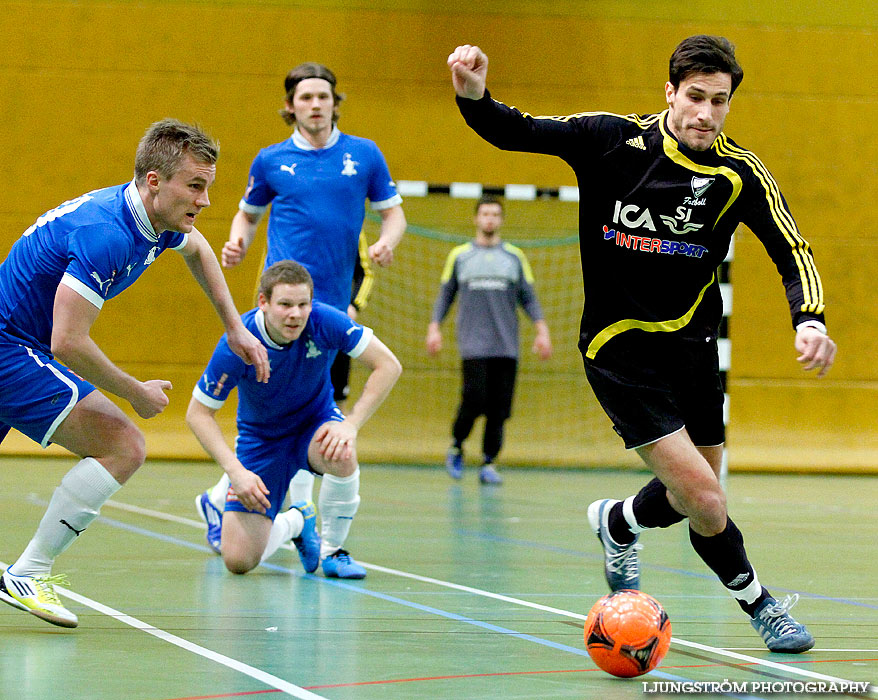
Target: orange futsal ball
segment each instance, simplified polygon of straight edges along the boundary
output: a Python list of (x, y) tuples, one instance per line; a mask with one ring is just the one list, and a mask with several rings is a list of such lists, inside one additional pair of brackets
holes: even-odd
[(671, 624), (667, 614), (657, 600), (648, 594), (635, 590), (620, 590), (603, 597), (591, 609), (585, 622), (584, 631), (585, 646), (591, 658), (603, 670), (617, 677), (635, 677), (651, 671), (658, 665), (669, 649), (671, 638)]

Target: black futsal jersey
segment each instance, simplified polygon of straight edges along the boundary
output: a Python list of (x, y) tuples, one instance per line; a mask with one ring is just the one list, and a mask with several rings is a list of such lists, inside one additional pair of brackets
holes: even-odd
[(567, 116), (535, 117), (493, 100), (487, 92), (481, 100), (458, 99), (459, 108), (469, 126), (487, 141), (502, 149), (555, 155), (565, 160), (576, 172), (580, 196), (579, 215), (580, 249), (585, 300), (581, 326), (580, 349), (590, 361), (605, 347), (667, 334), (688, 339), (715, 338), (723, 310), (716, 270), (725, 257), (738, 224), (743, 222), (757, 235), (781, 274), (794, 325), (812, 319), (822, 322), (824, 304), (821, 283), (808, 244), (801, 236), (774, 179), (758, 158), (721, 133), (709, 150), (697, 153), (677, 141), (667, 125), (668, 112), (642, 116), (589, 112)]

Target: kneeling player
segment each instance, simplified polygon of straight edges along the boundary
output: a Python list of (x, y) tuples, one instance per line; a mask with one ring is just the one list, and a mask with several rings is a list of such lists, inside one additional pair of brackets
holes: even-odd
[[(382, 403), (401, 374), (401, 366), (392, 352), (367, 328), (356, 323), (339, 310), (313, 300), (313, 282), (305, 267), (288, 259), (268, 267), (261, 277), (257, 308), (243, 315), (244, 324), (266, 345), (273, 374), (267, 384), (257, 381), (254, 371), (230, 352), (224, 335), (196, 387), (187, 412), (187, 423), (203, 446), (227, 473), (218, 484), (195, 501), (208, 526), (208, 543), (221, 554), (229, 571), (245, 574), (274, 553), (286, 540), (294, 541), (306, 572), (314, 572), (321, 562), (326, 577), (363, 578), (367, 572), (342, 548), (359, 504), (359, 469), (356, 453), (357, 432)], [(363, 362), (371, 371), (359, 398), (346, 417), (334, 403), (329, 368), (337, 350)], [(280, 514), (289, 481), (300, 468), (324, 475), (318, 501), (322, 522), (322, 543), (314, 523), (314, 504), (302, 501)], [(235, 386), (239, 389), (237, 421), (238, 435), (234, 452), (228, 445), (214, 416)]]

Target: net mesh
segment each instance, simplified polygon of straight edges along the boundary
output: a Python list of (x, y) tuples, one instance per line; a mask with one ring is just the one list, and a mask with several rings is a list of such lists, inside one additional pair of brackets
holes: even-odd
[[(506, 424), (504, 447), (498, 460), (502, 464), (549, 466), (597, 466), (634, 464), (590, 390), (576, 345), (582, 306), (582, 287), (577, 232), (578, 203), (547, 197), (528, 201), (505, 201), (504, 240), (522, 247), (534, 271), (536, 290), (552, 336), (555, 356), (543, 363), (532, 353), (533, 329), (530, 320), (521, 312), (521, 341), (519, 371), (512, 416)], [(459, 402), (461, 380), (454, 325), (455, 307), (443, 322), (443, 349), (437, 357), (427, 356), (424, 338), (438, 290), (442, 267), (451, 248), (472, 239), (475, 201), (438, 194), (407, 198), (404, 205), (409, 226), (391, 267), (376, 270), (376, 286), (359, 320), (371, 328), (394, 351), (405, 369), (394, 391), (358, 439), (363, 460), (426, 463), (441, 462), (450, 442), (451, 425)], [(468, 463), (476, 462), (481, 455), (482, 418), (463, 447)], [(354, 362), (351, 380), (352, 396), (358, 396), (367, 371)], [(370, 214), (365, 228), (370, 242), (377, 239), (380, 219)]]

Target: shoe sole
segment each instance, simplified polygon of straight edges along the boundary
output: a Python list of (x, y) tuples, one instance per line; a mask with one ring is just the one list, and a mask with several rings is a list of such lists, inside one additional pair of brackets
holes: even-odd
[(774, 649), (768, 648), (770, 652), (775, 653), (796, 654), (803, 653), (813, 648), (815, 644), (815, 640), (813, 640), (805, 645), (798, 647), (794, 649)]
[(349, 576), (344, 576), (337, 574), (329, 574), (324, 571), (324, 576), (327, 578), (333, 578), (343, 580), (361, 580), (366, 578), (366, 574)]
[(72, 620), (61, 618), (41, 610), (36, 610), (28, 607), (2, 590), (0, 590), (0, 600), (18, 609), (29, 613), (42, 620), (54, 625), (67, 628), (74, 628), (78, 626), (78, 620)]

